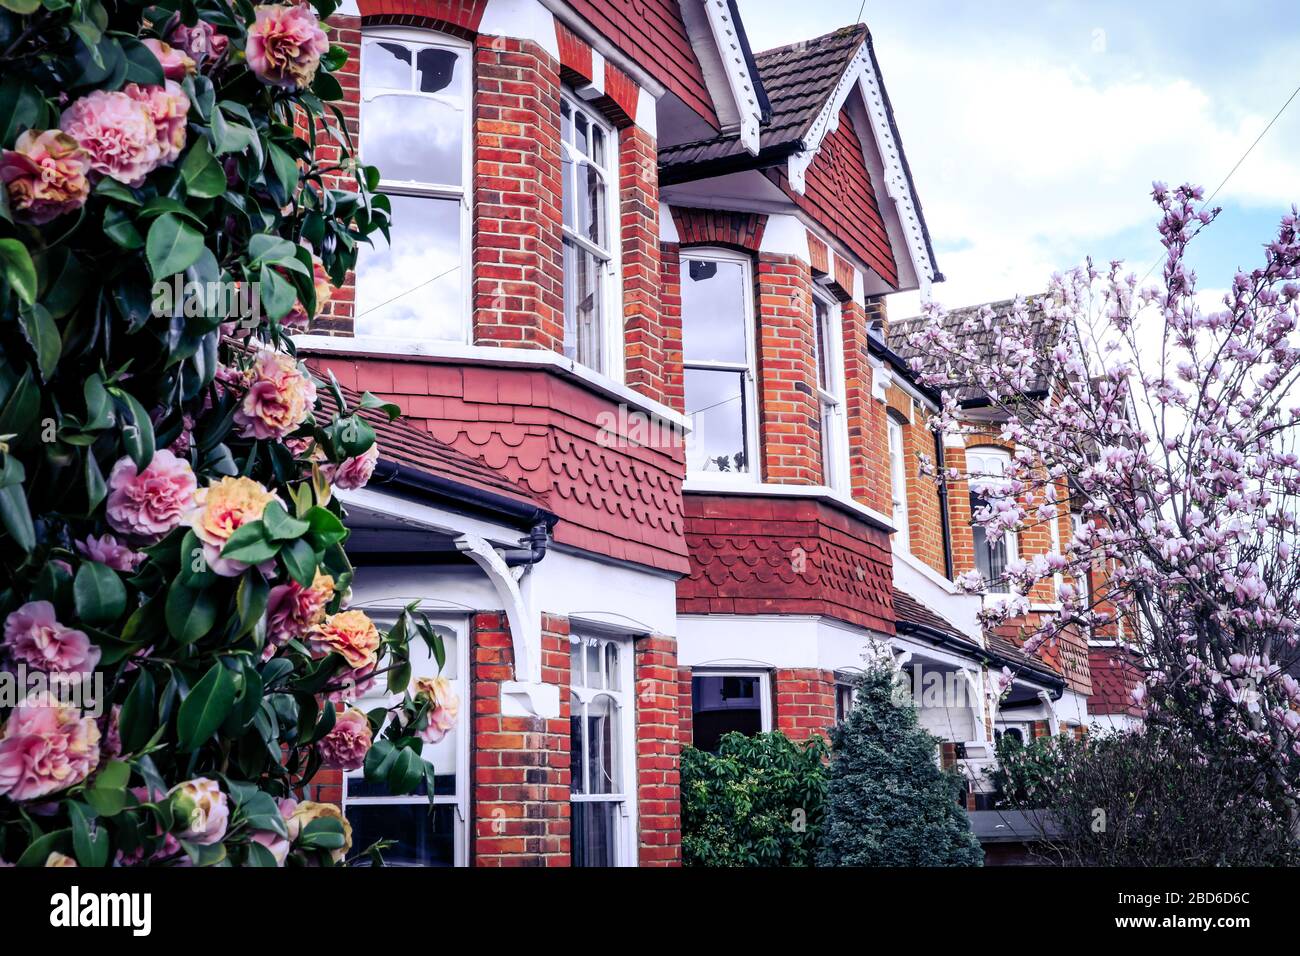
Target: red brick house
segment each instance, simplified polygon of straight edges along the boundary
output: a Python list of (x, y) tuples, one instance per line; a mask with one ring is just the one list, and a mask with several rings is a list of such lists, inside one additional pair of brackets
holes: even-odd
[[(953, 587), (945, 509), (896, 491), (914, 480), (900, 465), (903, 443), (921, 443), (920, 409), (935, 398), (915, 384), (883, 335), (881, 296), (941, 279), (874, 51), (862, 25), (761, 54), (750, 51), (734, 0), (349, 0), (331, 19), (331, 40), (350, 52), (343, 110), (364, 162), (379, 165), (393, 208), (392, 244), (363, 249), (355, 274), (296, 345), (320, 372), (401, 405), (405, 418), (379, 430), (381, 462), (368, 488), (345, 494), (357, 574), (352, 601), (381, 620), (415, 599), (444, 631), (448, 652), (441, 669), (462, 700), (457, 726), (427, 754), (438, 768), (432, 816), (424, 795), (397, 799), (355, 777), (322, 782), (322, 797), (341, 800), (361, 843), (393, 838), (392, 862), (429, 865), (674, 865), (680, 862), (678, 755), (683, 742), (707, 747), (724, 731), (780, 728), (796, 738), (828, 730), (848, 701), (846, 683), (869, 641), (889, 641), (919, 684), (938, 674), (943, 693), (921, 709), (953, 760), (986, 761), (991, 752), (990, 672), (1016, 663), (1021, 695), (1062, 694), (1061, 673), (980, 635), (971, 601)], [(905, 407), (917, 428), (894, 427)]]

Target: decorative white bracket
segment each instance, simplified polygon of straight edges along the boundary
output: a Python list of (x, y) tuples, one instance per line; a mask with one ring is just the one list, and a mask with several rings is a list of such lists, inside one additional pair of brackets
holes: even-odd
[(868, 356), (868, 363), (871, 370), (871, 395), (876, 401), (883, 402), (887, 401), (887, 390), (893, 383), (893, 375), (892, 370), (888, 369), (881, 360)]
[(971, 695), (971, 707), (976, 727), (976, 740), (984, 744), (988, 744), (988, 731), (985, 719), (985, 711), (987, 700), (984, 690), (984, 681), (982, 672), (974, 672), (963, 667), (960, 672), (965, 679), (970, 689)]
[(1048, 714), (1049, 731), (1052, 737), (1057, 736), (1060, 732), (1059, 721), (1054, 702), (1049, 692), (1045, 690), (1039, 690), (1037, 696), (1044, 705)]
[(738, 29), (731, 15), (730, 4), (725, 0), (705, 0), (704, 6), (709, 25), (739, 117), (739, 141), (751, 155), (757, 155), (760, 148), (761, 112), (758, 97), (741, 42)]
[(529, 607), (513, 571), (487, 540), (476, 535), (465, 533), (455, 537), (456, 547), (477, 564), (488, 578), (504, 607), (511, 636), (516, 680), (502, 683), (502, 713), (509, 716), (558, 717), (560, 712), (559, 687), (541, 682), (541, 633), (540, 616)]

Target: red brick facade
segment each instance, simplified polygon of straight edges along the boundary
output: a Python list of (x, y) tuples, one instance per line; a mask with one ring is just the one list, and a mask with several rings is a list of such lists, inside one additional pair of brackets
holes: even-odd
[(826, 736), (835, 719), (835, 682), (833, 672), (811, 668), (780, 669), (775, 670), (773, 691), (775, 699), (774, 724), (777, 729), (796, 742), (806, 740), (815, 734)]
[(637, 641), (635, 651), (638, 831), (639, 864), (645, 866), (674, 866), (681, 861), (679, 751), (679, 697), (676, 641), (672, 637), (653, 636)]

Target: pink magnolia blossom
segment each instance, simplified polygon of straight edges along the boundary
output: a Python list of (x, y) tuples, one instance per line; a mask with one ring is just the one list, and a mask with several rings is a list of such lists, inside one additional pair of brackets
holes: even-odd
[(308, 87), (314, 79), (321, 57), (330, 47), (314, 11), (305, 4), (288, 5), (276, 4), (256, 6), (254, 24), (249, 28), (246, 51), (249, 68), (262, 82), (289, 90), (296, 90)]
[(61, 115), (60, 128), (77, 142), (88, 158), (91, 170), (97, 174), (110, 177), (132, 187), (141, 185), (148, 174), (158, 167), (163, 160), (164, 150), (150, 109), (143, 103), (122, 91), (95, 90), (75, 101)]
[(109, 525), (116, 531), (149, 543), (159, 540), (179, 525), (186, 514), (194, 505), (197, 483), (189, 462), (164, 449), (156, 451), (148, 466), (141, 473), (130, 458), (124, 457), (116, 463), (110, 473), (106, 515)]
[(62, 674), (87, 673), (94, 670), (101, 656), (100, 648), (92, 644), (84, 632), (67, 627), (57, 621), (54, 606), (48, 601), (35, 601), (24, 604), (9, 614), (5, 621), (3, 645), (8, 659), (12, 662), (45, 672)]
[(0, 795), (20, 802), (37, 800), (75, 785), (86, 779), (99, 763), (100, 732), (93, 718), (82, 716), (76, 708), (60, 704), (55, 699), (37, 694), (29, 696), (12, 711), (0, 736)]
[(28, 129), (18, 137), (12, 150), (0, 150), (0, 181), (7, 190), (10, 207), (18, 221), (41, 226), (63, 214), (82, 208), (89, 194), (90, 186), (87, 177), (90, 170), (90, 161), (75, 139), (58, 130), (37, 131)]

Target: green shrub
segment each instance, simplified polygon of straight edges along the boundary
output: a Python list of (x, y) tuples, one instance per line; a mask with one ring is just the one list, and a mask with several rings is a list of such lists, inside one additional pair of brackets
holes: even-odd
[(683, 854), (685, 865), (724, 867), (759, 866), (813, 866), (823, 825), (827, 777), (825, 740), (817, 736), (800, 746), (778, 731), (749, 736), (733, 732), (722, 737), (717, 755), (691, 747), (684, 748), (681, 759)]
[(886, 660), (870, 665), (859, 683), (856, 704), (847, 719), (833, 730), (824, 842), (818, 863), (823, 866), (934, 866), (981, 865), (983, 854), (957, 801), (961, 783), (955, 772), (942, 770), (936, 762), (937, 738), (918, 727), (916, 710), (907, 697), (895, 703), (893, 664)]

